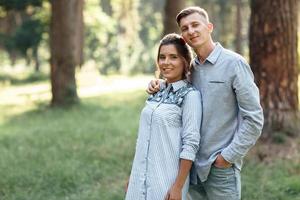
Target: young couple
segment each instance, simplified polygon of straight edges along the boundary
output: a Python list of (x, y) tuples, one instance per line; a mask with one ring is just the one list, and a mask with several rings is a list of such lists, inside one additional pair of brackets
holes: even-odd
[[(125, 200), (239, 200), (241, 196), (240, 172), (243, 158), (259, 137), (263, 126), (263, 113), (260, 104), (258, 89), (253, 80), (253, 73), (244, 58), (237, 54), (224, 48), (218, 43), (214, 43), (211, 36), (214, 25), (210, 22), (206, 11), (199, 7), (188, 7), (180, 12), (176, 18), (179, 27), (181, 31), (181, 36), (174, 34), (168, 34), (161, 41), (158, 49), (157, 64), (159, 71), (165, 80), (152, 80), (148, 90), (149, 96), (141, 115), (135, 155), (127, 189)], [(189, 46), (194, 50), (196, 56), (191, 62), (191, 54)]]

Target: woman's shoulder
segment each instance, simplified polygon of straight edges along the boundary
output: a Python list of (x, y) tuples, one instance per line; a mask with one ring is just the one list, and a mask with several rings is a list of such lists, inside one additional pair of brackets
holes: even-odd
[(201, 94), (199, 90), (194, 87), (191, 83), (188, 83), (186, 87), (186, 92), (187, 90), (186, 94), (187, 98), (192, 98), (201, 99)]
[(191, 85), (193, 84), (189, 82), (188, 81), (186, 87), (191, 91), (199, 91), (194, 87), (196, 86)]
[(192, 92), (193, 93), (199, 93), (199, 91), (189, 82), (187, 82), (186, 86), (182, 88), (182, 92), (183, 90), (186, 94), (187, 96), (187, 94)]

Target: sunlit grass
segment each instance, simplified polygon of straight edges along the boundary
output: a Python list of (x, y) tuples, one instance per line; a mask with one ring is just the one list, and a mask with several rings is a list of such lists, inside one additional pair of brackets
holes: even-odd
[(283, 160), (277, 159), (274, 163), (268, 164), (256, 161), (250, 160), (248, 159), (242, 172), (242, 192), (243, 200), (300, 200), (300, 174), (299, 176), (300, 168), (299, 163), (295, 162), (288, 162)]
[[(144, 90), (151, 77), (142, 75), (130, 78), (122, 76), (103, 77), (94, 69), (84, 69), (77, 72), (78, 94), (82, 100), (80, 104), (68, 109), (50, 109), (48, 105), (51, 98), (49, 81), (41, 81), (37, 83), (28, 83), (24, 85), (0, 85), (0, 150), (1, 154), (0, 161), (0, 200), (26, 199), (34, 200), (43, 199), (122, 199), (124, 193), (123, 186), (128, 175), (133, 149), (129, 147), (134, 146), (140, 103), (144, 101), (140, 96), (145, 96)], [(135, 91), (139, 88), (143, 90)]]
[[(32, 106), (22, 113), (15, 112), (7, 114), (0, 125), (0, 150), (1, 154), (0, 161), (0, 200), (28, 199), (35, 200), (42, 199), (76, 199), (80, 200), (99, 199), (122, 199), (124, 193), (123, 186), (129, 171), (134, 148), (139, 113), (145, 94), (142, 90), (126, 94), (122, 93), (115, 95), (106, 95), (102, 97), (84, 99), (81, 104), (67, 109), (51, 109), (44, 105)], [(11, 110), (19, 110), (11, 106)], [(1, 105), (1, 109), (6, 107)]]
[[(151, 75), (138, 75), (130, 78), (125, 76), (118, 75), (112, 76), (100, 76), (99, 72), (94, 67), (86, 66), (85, 68), (78, 70), (76, 74), (77, 90), (78, 94), (80, 98), (96, 96), (103, 94), (118, 92), (131, 91), (138, 89), (145, 89), (148, 83), (152, 77)], [(51, 99), (51, 87), (49, 79), (44, 79), (38, 82), (33, 82), (21, 85), (9, 84), (0, 84), (0, 105), (14, 105), (16, 104), (20, 105), (36, 103), (49, 102)], [(22, 82), (22, 77), (25, 76), (23, 72), (17, 72), (15, 77), (20, 77), (20, 82)]]

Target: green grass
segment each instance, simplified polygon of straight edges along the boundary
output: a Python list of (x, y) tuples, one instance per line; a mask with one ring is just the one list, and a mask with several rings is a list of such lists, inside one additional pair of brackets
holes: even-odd
[(242, 192), (243, 200), (300, 200), (300, 167), (299, 163), (287, 162), (282, 161), (284, 160), (278, 160), (270, 164), (266, 164), (248, 160), (247, 161), (244, 168), (242, 171)]
[[(140, 111), (144, 103), (145, 91), (136, 91), (136, 92), (112, 94), (83, 99), (79, 105), (64, 109), (51, 109), (44, 104), (18, 105), (0, 105), (0, 200), (120, 200), (124, 198), (124, 186), (129, 173), (134, 152), (136, 136)], [(300, 200), (300, 165), (291, 161), (278, 160), (271, 164), (267, 164), (248, 158), (245, 163), (242, 176), (243, 190), (243, 200)]]
[[(122, 199), (124, 194), (123, 186), (130, 170), (130, 165), (134, 151), (135, 142), (140, 108), (143, 104), (143, 91), (129, 94), (107, 95), (100, 98), (84, 99), (81, 104), (67, 109), (49, 109), (45, 104), (34, 107), (23, 113), (19, 113), (17, 109), (11, 106), (7, 108), (3, 106), (0, 109), (5, 111), (5, 117), (1, 117), (0, 130), (0, 200), (43, 200), (76, 199), (80, 200), (99, 199)], [(7, 114), (12, 110), (13, 114)]]

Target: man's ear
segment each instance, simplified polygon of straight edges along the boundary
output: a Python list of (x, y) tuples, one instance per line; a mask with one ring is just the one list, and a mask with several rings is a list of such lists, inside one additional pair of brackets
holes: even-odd
[(207, 26), (210, 31), (211, 34), (212, 32), (214, 27), (212, 23), (209, 22), (207, 25)]

